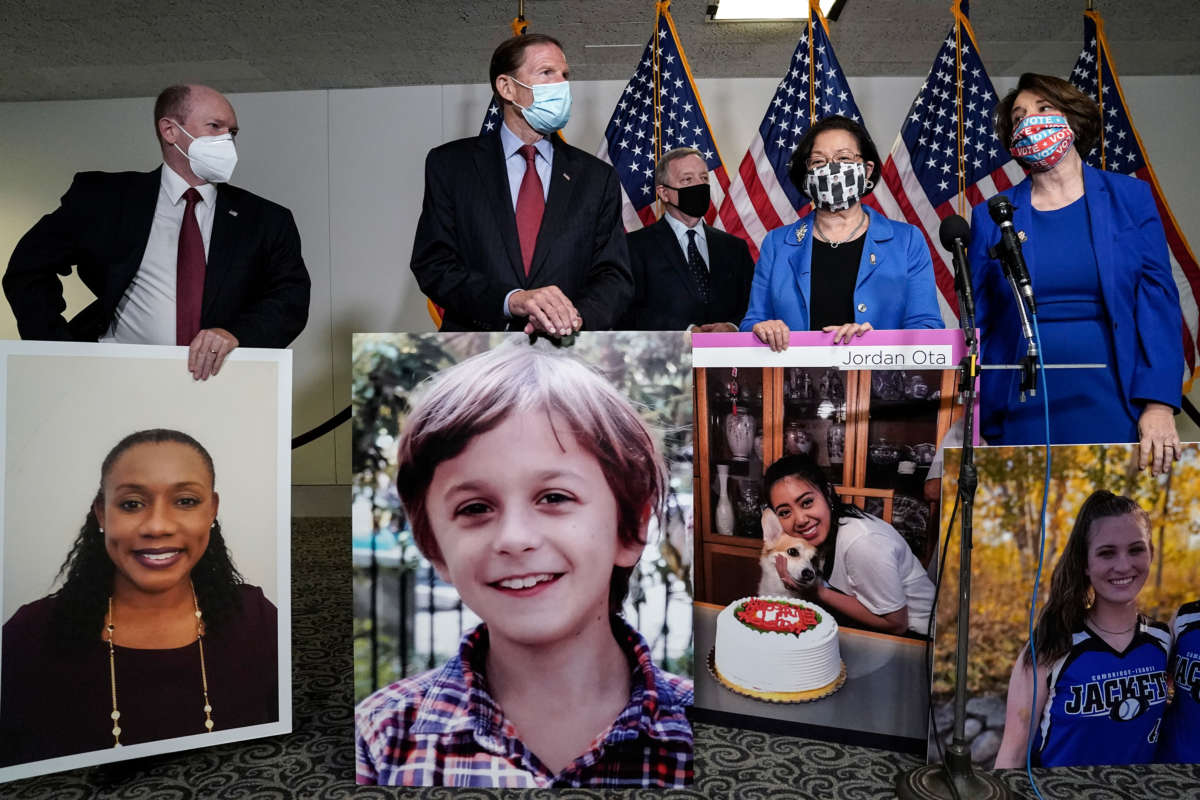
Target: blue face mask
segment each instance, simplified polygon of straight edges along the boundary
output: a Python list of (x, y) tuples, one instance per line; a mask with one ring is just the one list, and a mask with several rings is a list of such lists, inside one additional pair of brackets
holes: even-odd
[(572, 103), (569, 82), (565, 81), (530, 86), (521, 82), (514, 77), (509, 76), (515, 83), (531, 90), (533, 94), (533, 103), (528, 107), (519, 106), (526, 121), (533, 129), (545, 135), (549, 135), (562, 129), (568, 122)]

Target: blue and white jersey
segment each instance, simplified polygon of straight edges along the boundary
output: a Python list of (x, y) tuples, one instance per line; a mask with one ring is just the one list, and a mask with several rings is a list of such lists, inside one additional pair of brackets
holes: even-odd
[(1035, 765), (1051, 767), (1060, 766), (1148, 763), (1154, 760), (1168, 695), (1166, 671), (1171, 638), (1167, 625), (1139, 618), (1138, 628), (1124, 652), (1117, 652), (1101, 637), (1087, 628), (1074, 634), (1070, 651), (1054, 663), (1047, 681), (1049, 692), (1034, 745)]
[(1174, 684), (1174, 701), (1165, 716), (1157, 760), (1168, 763), (1200, 762), (1200, 600), (1183, 605), (1179, 610), (1172, 627), (1173, 645), (1170, 668)]

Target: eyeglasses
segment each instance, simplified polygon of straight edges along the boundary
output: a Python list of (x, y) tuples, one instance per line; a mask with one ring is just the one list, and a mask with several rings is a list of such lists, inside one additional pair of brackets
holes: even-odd
[(838, 165), (853, 163), (861, 163), (863, 160), (861, 154), (854, 153), (847, 150), (835, 153), (831, 159), (820, 155), (810, 157), (805, 163), (810, 170), (822, 168), (831, 163)]

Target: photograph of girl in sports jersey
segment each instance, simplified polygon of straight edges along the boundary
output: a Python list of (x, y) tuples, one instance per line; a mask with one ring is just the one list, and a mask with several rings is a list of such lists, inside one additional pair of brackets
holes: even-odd
[[(1098, 489), (1085, 500), (1051, 578), (1050, 595), (1038, 618), (1033, 648), (1027, 644), (1019, 654), (1009, 682), (1005, 732), (995, 764), (998, 768), (1023, 766), (1032, 727), (1034, 763), (1041, 766), (1063, 766), (1153, 762), (1168, 694), (1166, 670), (1171, 638), (1167, 626), (1141, 615), (1137, 599), (1149, 575), (1154, 555), (1148, 514), (1133, 499)], [(1036, 712), (1036, 727), (1030, 725), (1031, 709)], [(1039, 688), (1036, 706), (1033, 702), (1035, 680)]]
[[(974, 766), (1020, 769), (1029, 755), (1033, 765), (1045, 767), (1200, 761), (1200, 708), (1194, 688), (1200, 681), (1200, 531), (1193, 515), (1200, 493), (1200, 445), (1187, 443), (1166, 475), (1137, 469), (1138, 447), (1134, 444), (1052, 446), (1047, 486), (1047, 451), (1041, 446), (980, 447), (975, 452), (978, 479), (973, 518), (965, 737)], [(937, 603), (930, 758), (936, 761), (953, 739), (958, 570), (946, 569)], [(943, 499), (956, 494), (961, 450), (947, 448)], [(958, 520), (946, 549), (947, 564), (959, 560)], [(943, 503), (942, 534), (949, 526), (952, 503)], [(1043, 493), (1046, 497), (1044, 530), (1042, 524)]]
[(1200, 763), (1200, 598), (1182, 605), (1171, 621), (1172, 645), (1169, 673), (1173, 686), (1173, 699), (1165, 714), (1157, 760), (1166, 763)]

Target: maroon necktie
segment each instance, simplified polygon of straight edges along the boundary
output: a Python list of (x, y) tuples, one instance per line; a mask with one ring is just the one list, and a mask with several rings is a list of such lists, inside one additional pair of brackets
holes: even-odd
[(202, 198), (194, 186), (185, 192), (186, 205), (179, 234), (177, 257), (176, 314), (176, 345), (189, 345), (199, 331), (206, 262), (204, 244), (195, 213), (195, 205)]
[(536, 148), (532, 145), (527, 144), (518, 149), (526, 161), (526, 170), (518, 193), (515, 214), (525, 274), (528, 276), (541, 222), (544, 214), (545, 204), (542, 184), (535, 165)]

